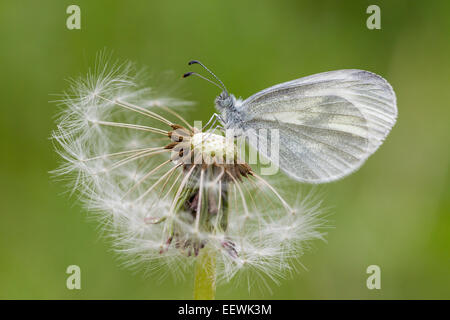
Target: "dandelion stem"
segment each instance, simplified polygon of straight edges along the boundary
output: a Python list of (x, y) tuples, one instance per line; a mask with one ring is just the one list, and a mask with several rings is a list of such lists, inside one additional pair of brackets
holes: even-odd
[(208, 246), (201, 250), (197, 259), (195, 269), (194, 292), (194, 300), (212, 300), (215, 298), (216, 286), (216, 254), (214, 249)]

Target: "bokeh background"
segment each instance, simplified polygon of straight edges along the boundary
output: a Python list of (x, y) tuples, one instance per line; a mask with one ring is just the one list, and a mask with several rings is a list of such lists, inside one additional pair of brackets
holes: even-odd
[[(107, 242), (100, 237), (97, 225), (77, 203), (76, 199), (64, 194), (64, 185), (51, 179), (48, 172), (57, 166), (58, 159), (49, 138), (57, 109), (51, 94), (60, 93), (67, 88), (66, 78), (85, 73), (99, 51), (105, 48), (114, 52), (115, 57), (134, 61), (156, 73), (168, 70), (180, 75), (188, 70), (187, 61), (196, 58), (210, 65), (236, 95), (245, 97), (271, 85), (315, 73), (342, 68), (362, 68), (381, 74), (393, 85), (398, 97), (399, 119), (385, 143), (358, 172), (343, 180), (322, 187), (325, 206), (330, 207), (332, 229), (328, 230), (327, 243), (316, 242), (302, 260), (307, 269), (271, 288), (273, 292), (237, 289), (233, 283), (218, 288), (217, 298), (336, 299), (450, 299), (450, 127), (450, 25), (448, 1), (235, 1), (80, 1), (24, 1), (2, 0), (0, 4), (0, 200), (0, 299), (179, 299), (192, 297), (192, 278), (188, 277), (185, 282), (164, 281), (122, 268)], [(180, 85), (185, 97), (199, 103), (189, 119), (207, 121), (213, 111), (213, 100), (218, 90), (202, 81), (177, 79), (173, 85)], [(82, 289), (70, 291), (66, 287), (66, 267), (72, 264), (80, 265), (82, 272)], [(66, 25), (66, 7), (74, 3), (81, 7), (81, 30), (67, 30)], [(368, 290), (366, 268), (373, 264), (379, 265), (382, 271), (381, 290)], [(366, 9), (371, 3), (381, 6), (381, 30), (368, 30)]]

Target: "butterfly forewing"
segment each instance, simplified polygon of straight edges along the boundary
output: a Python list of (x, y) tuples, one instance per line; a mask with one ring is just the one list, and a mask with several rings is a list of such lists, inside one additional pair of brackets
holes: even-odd
[[(320, 183), (336, 180), (356, 170), (380, 145), (396, 121), (397, 112), (395, 95), (390, 85), (382, 77), (366, 71), (358, 70), (339, 70), (314, 75), (274, 86), (264, 90), (250, 97), (237, 108), (242, 117), (242, 129), (254, 129), (255, 133), (263, 129), (277, 129), (279, 133), (279, 166), (288, 174), (298, 180), (311, 183)], [(271, 153), (270, 148), (260, 147), (270, 145), (271, 135), (264, 136), (258, 135), (258, 139), (264, 143), (254, 147), (265, 156), (272, 160), (276, 155)]]

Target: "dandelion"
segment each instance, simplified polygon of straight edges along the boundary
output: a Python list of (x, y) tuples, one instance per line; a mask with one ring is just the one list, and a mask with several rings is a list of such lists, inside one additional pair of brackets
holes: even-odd
[(133, 63), (115, 64), (98, 62), (96, 68), (85, 77), (72, 80), (70, 89), (60, 102), (63, 106), (53, 137), (63, 161), (56, 174), (71, 177), (72, 190), (77, 191), (89, 210), (97, 215), (112, 237), (114, 246), (123, 256), (128, 265), (144, 265), (147, 271), (154, 271), (164, 275), (170, 272), (176, 276), (183, 275), (195, 266), (195, 298), (214, 298), (216, 283), (229, 281), (236, 276), (250, 285), (266, 285), (268, 280), (277, 281), (295, 269), (295, 262), (310, 240), (323, 238), (318, 229), (323, 222), (316, 217), (320, 211), (317, 203), (310, 196), (296, 201), (288, 200), (287, 192), (278, 190), (240, 158), (234, 141), (226, 138), (223, 129), (211, 126), (205, 130), (193, 126), (179, 114), (177, 109), (186, 109), (190, 102), (174, 98), (155, 89), (142, 88), (139, 84), (142, 74), (136, 73)]

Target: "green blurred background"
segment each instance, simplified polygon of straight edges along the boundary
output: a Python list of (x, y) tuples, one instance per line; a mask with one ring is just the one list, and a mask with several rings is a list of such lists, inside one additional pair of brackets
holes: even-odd
[[(100, 237), (97, 223), (90, 221), (75, 199), (63, 194), (66, 186), (51, 179), (48, 172), (57, 166), (58, 159), (49, 140), (57, 107), (49, 102), (53, 93), (60, 93), (67, 88), (66, 78), (86, 72), (100, 50), (107, 47), (120, 59), (129, 59), (156, 72), (171, 70), (180, 75), (188, 70), (187, 61), (196, 58), (210, 65), (236, 95), (245, 97), (271, 85), (315, 73), (342, 68), (362, 68), (381, 74), (393, 85), (398, 97), (399, 119), (385, 143), (358, 172), (347, 178), (323, 187), (326, 206), (332, 208), (331, 224), (336, 228), (328, 230), (327, 243), (315, 242), (312, 250), (301, 260), (308, 269), (272, 287), (273, 293), (238, 289), (232, 284), (218, 287), (217, 298), (334, 299), (439, 299), (450, 299), (450, 128), (450, 34), (450, 1), (207, 1), (21, 1), (3, 0), (0, 4), (0, 144), (0, 298), (7, 299), (104, 299), (179, 299), (192, 297), (192, 278), (188, 276), (185, 282), (163, 281), (122, 268), (107, 242)], [(204, 82), (193, 79), (179, 83), (189, 99), (199, 102), (190, 119), (208, 120), (213, 110), (213, 100), (218, 90)], [(71, 264), (80, 265), (82, 272), (82, 290), (67, 290), (65, 268)], [(81, 8), (81, 30), (67, 30), (66, 25), (66, 7), (77, 3)], [(366, 268), (374, 263), (382, 268), (381, 290), (368, 290)], [(381, 6), (381, 30), (368, 30), (366, 9), (371, 3)]]

